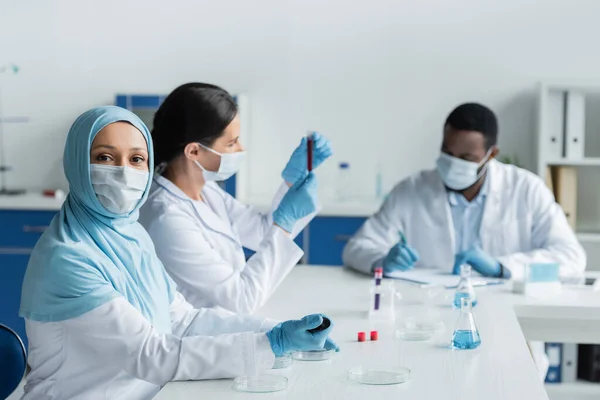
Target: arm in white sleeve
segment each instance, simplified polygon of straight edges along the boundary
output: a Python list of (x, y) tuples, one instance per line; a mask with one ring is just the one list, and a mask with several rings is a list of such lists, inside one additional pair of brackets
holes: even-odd
[[(274, 197), (272, 202), (270, 211), (266, 213), (259, 212), (253, 207), (241, 203), (227, 193), (224, 193), (224, 199), (230, 219), (236, 227), (238, 233), (243, 246), (249, 249), (256, 251), (260, 245), (264, 237), (273, 225), (273, 219), (272, 215), (279, 205), (283, 197), (289, 189), (285, 181), (279, 188)], [(293, 239), (302, 231), (315, 216), (320, 208), (318, 205), (317, 211), (297, 221), (290, 235)]]
[(388, 197), (377, 213), (370, 217), (357, 232), (348, 242), (343, 251), (342, 257), (344, 264), (358, 271), (366, 273), (371, 273), (375, 264), (380, 262), (387, 255), (389, 251), (398, 241), (398, 232), (403, 230), (401, 221), (398, 215), (400, 198), (399, 193), (402, 188), (400, 184)]
[(172, 334), (180, 338), (189, 336), (206, 335), (215, 335), (244, 332), (265, 333), (279, 323), (279, 321), (246, 315), (238, 315), (222, 309), (210, 309), (208, 308), (196, 309), (189, 303), (185, 299), (181, 293), (176, 292), (175, 297), (170, 306), (170, 311)]
[[(304, 254), (290, 237), (286, 236), (279, 228), (272, 226), (261, 243), (256, 253), (242, 266), (232, 265), (221, 257), (220, 253), (209, 244), (200, 228), (184, 213), (179, 214), (175, 210), (167, 216), (161, 216), (148, 227), (148, 231), (154, 242), (161, 244), (156, 246), (157, 255), (188, 301), (194, 305), (211, 303), (236, 313), (249, 314), (262, 306)], [(202, 303), (195, 301), (202, 298)]]
[(161, 334), (128, 302), (122, 296), (110, 301), (79, 317), (64, 321), (64, 326), (71, 340), (78, 341), (84, 348), (89, 345), (90, 353), (103, 358), (102, 362), (120, 366), (124, 371), (135, 377), (161, 386), (171, 380), (193, 380), (227, 378), (252, 374), (271, 368), (275, 359), (266, 334), (249, 332), (212, 336), (189, 336), (181, 338), (171, 334)]
[(527, 201), (533, 209), (532, 218), (532, 242), (534, 250), (526, 252), (521, 252), (498, 257), (498, 261), (506, 268), (510, 270), (513, 279), (522, 279), (525, 266), (532, 263), (552, 263), (556, 262), (560, 264), (560, 279), (567, 279), (582, 276), (586, 265), (586, 254), (570, 226), (561, 207), (556, 203), (552, 194), (542, 181), (536, 179), (532, 184), (531, 190), (527, 196)]

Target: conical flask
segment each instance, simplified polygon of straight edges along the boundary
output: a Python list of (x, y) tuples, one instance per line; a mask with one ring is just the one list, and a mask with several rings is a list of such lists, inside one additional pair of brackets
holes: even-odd
[(461, 350), (472, 349), (478, 348), (481, 343), (480, 336), (471, 309), (471, 300), (468, 298), (461, 298), (461, 308), (460, 315), (455, 328), (452, 339), (452, 348)]
[(475, 291), (472, 284), (471, 277), (471, 266), (466, 264), (462, 264), (460, 268), (460, 279), (455, 295), (453, 304), (455, 308), (461, 308), (461, 299), (466, 298), (471, 299), (471, 306), (473, 307), (477, 305), (477, 300)]

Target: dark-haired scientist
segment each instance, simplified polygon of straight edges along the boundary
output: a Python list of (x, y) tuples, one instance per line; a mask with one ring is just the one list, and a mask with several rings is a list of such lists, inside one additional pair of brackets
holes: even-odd
[[(203, 83), (188, 83), (177, 88), (167, 96), (155, 115), (152, 132), (156, 163), (162, 165), (162, 173), (156, 175), (147, 202), (140, 212), (140, 222), (147, 230), (153, 240), (158, 256), (188, 302), (197, 307), (216, 307), (243, 314), (250, 314), (263, 305), (304, 254), (293, 239), (317, 212), (317, 180), (315, 174), (307, 172), (307, 142), (305, 137), (293, 152), (282, 173), (282, 185), (275, 195), (271, 212), (263, 213), (238, 201), (220, 188), (216, 182), (226, 180), (239, 170), (245, 153), (240, 135), (240, 122), (237, 105), (231, 95), (220, 87)], [(325, 137), (313, 133), (313, 168), (317, 168), (332, 155), (330, 143)], [(242, 246), (257, 252), (246, 261)]]
[(368, 220), (344, 248), (343, 257), (345, 264), (365, 273), (371, 273), (374, 266), (382, 266), (385, 274), (415, 268), (432, 268), (457, 273), (461, 264), (470, 264), (474, 270), (484, 276), (519, 279), (523, 276), (525, 267), (532, 263), (559, 263), (561, 279), (570, 279), (582, 276), (586, 263), (586, 254), (568, 223), (563, 211), (542, 179), (526, 170), (496, 161), (498, 126), (496, 115), (488, 108), (477, 103), (465, 103), (453, 110), (445, 122), (441, 152), (435, 169), (420, 172), (400, 182), (392, 191), (379, 211)]

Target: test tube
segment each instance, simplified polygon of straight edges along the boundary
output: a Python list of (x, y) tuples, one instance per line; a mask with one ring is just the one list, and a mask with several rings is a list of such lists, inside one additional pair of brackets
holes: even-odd
[(307, 168), (308, 172), (312, 172), (313, 145), (313, 133), (314, 132), (310, 131), (307, 134)]
[(383, 268), (381, 267), (377, 267), (374, 271), (375, 285), (374, 308), (374, 310), (379, 310), (380, 306), (380, 295), (379, 291), (381, 284), (383, 273)]

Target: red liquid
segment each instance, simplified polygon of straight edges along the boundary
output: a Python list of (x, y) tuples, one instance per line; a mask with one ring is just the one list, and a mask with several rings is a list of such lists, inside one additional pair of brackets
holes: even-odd
[(313, 142), (312, 138), (308, 137), (307, 140), (307, 168), (310, 173), (312, 170), (312, 154)]

